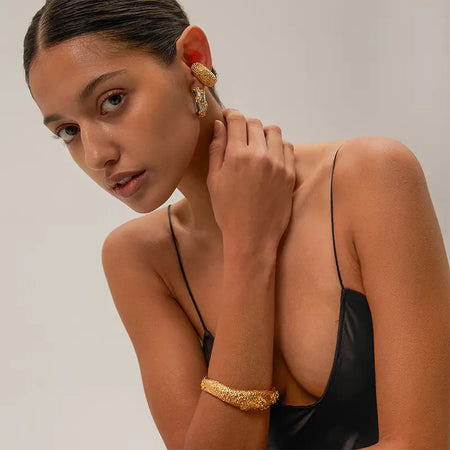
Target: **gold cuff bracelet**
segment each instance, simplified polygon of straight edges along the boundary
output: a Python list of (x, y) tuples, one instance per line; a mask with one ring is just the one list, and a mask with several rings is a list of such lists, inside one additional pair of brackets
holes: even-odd
[(215, 380), (205, 376), (202, 380), (201, 385), (201, 389), (225, 402), (242, 410), (250, 410), (252, 409), (265, 410), (269, 408), (271, 404), (275, 403), (279, 399), (279, 394), (275, 387), (275, 386), (270, 390), (240, 390), (229, 387)]

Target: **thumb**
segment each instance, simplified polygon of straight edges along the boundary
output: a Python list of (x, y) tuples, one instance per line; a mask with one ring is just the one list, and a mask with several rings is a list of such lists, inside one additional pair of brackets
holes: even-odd
[(213, 172), (219, 170), (223, 163), (224, 156), (226, 144), (226, 136), (225, 127), (223, 123), (219, 120), (215, 120), (214, 127), (214, 135), (209, 148), (210, 153), (209, 164), (209, 172)]

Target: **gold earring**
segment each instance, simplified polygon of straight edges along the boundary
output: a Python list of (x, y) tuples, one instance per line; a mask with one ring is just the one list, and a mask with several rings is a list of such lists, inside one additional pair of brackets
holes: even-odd
[(206, 95), (205, 90), (204, 90), (197, 87), (192, 89), (192, 92), (194, 92), (196, 96), (195, 97), (195, 107), (197, 115), (201, 117), (205, 117), (206, 116), (206, 112), (208, 108), (208, 103), (206, 99)]
[(196, 62), (191, 65), (191, 70), (195, 77), (200, 81), (206, 86), (209, 87), (213, 87), (216, 83), (217, 79), (213, 72), (211, 71), (206, 67), (202, 64), (198, 62)]

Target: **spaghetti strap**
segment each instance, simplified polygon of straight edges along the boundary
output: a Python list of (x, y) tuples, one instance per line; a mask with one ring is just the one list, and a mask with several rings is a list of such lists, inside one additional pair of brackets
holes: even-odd
[(336, 250), (334, 231), (333, 209), (333, 189), (332, 191), (333, 183), (333, 179), (334, 169), (336, 161), (336, 156), (343, 144), (337, 149), (337, 150), (334, 157), (332, 169), (331, 180), (330, 196), (331, 210), (331, 220), (332, 230), (333, 246), (335, 259), (336, 263), (337, 271), (339, 279), (342, 289), (344, 289), (344, 285), (343, 285), (341, 276), (339, 268)]
[(181, 259), (176, 242), (176, 240), (172, 224), (170, 209), (171, 208), (171, 204), (170, 204), (167, 209), (168, 213), (169, 223), (172, 236), (179, 264), (185, 283), (190, 296), (194, 305), (203, 327), (205, 332), (209, 332), (203, 320), (196, 303), (193, 296), (186, 277), (184, 269), (182, 264)]

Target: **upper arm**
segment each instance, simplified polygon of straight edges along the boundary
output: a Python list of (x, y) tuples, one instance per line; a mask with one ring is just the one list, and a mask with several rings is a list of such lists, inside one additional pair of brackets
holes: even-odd
[(344, 195), (352, 199), (349, 211), (353, 239), (359, 260), (364, 288), (372, 314), (374, 333), (375, 371), (380, 439), (380, 443), (396, 443), (404, 448), (447, 448), (449, 419), (449, 266), (441, 233), (422, 169), (415, 155), (405, 146), (398, 141), (388, 138), (367, 137), (355, 139), (340, 156)]
[(152, 416), (167, 448), (183, 448), (185, 436), (201, 393), (200, 382), (207, 370), (197, 334), (180, 306), (170, 295), (164, 283), (148, 261), (152, 256), (146, 247), (138, 243), (130, 226), (126, 224), (112, 231), (105, 240), (102, 250), (102, 262), (105, 274), (116, 308), (130, 338), (138, 359), (145, 394)]

